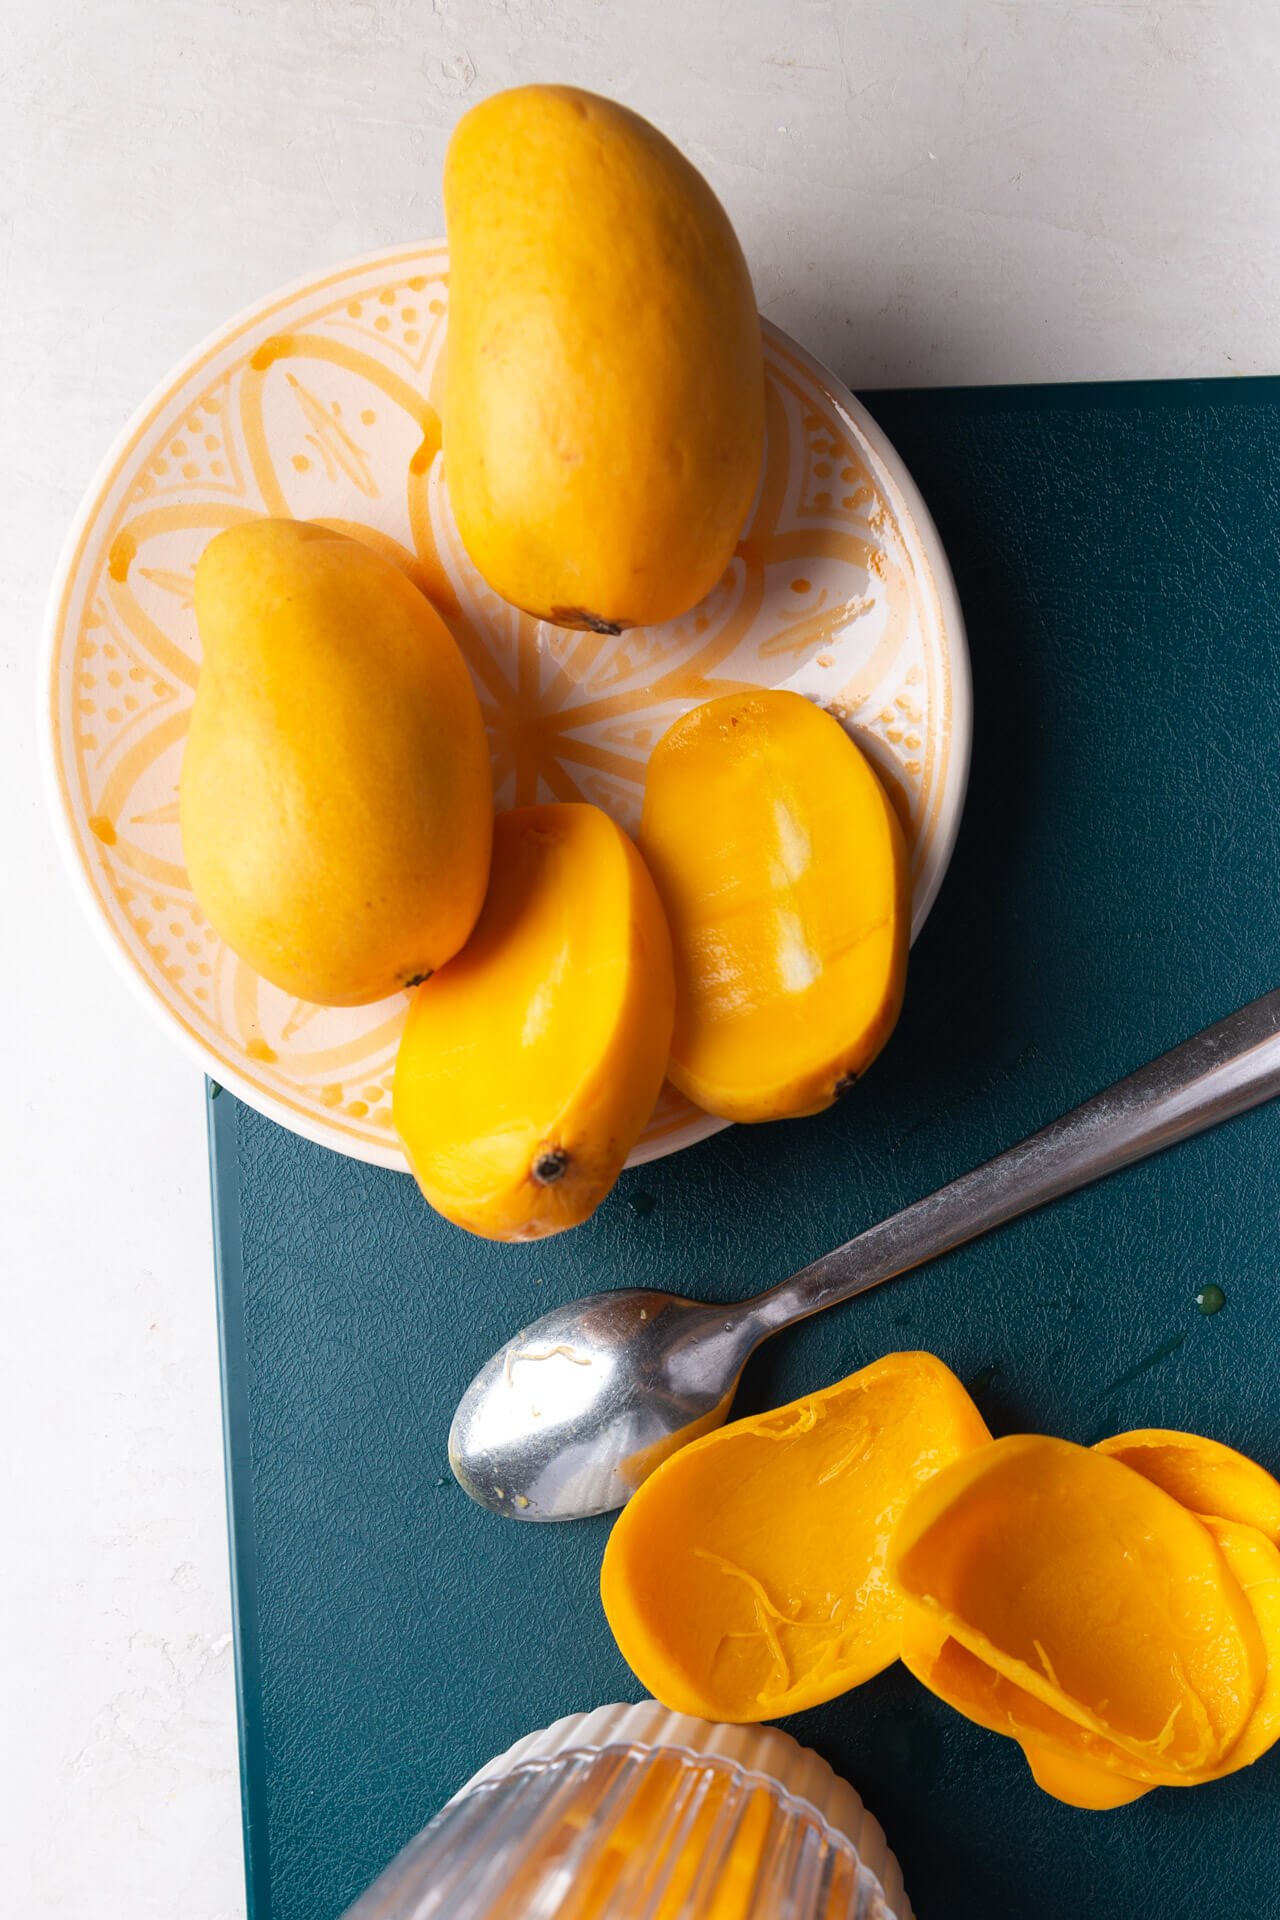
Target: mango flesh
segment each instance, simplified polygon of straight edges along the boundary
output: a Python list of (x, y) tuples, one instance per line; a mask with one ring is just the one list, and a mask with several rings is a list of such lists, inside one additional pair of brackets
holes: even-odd
[[(1264, 1696), (1272, 1638), (1231, 1567), (1250, 1542), (1224, 1543), (1171, 1496), (1118, 1461), (1055, 1439), (1019, 1435), (994, 1443), (939, 1474), (908, 1507), (893, 1543), (888, 1573), (907, 1605), (902, 1657), (922, 1681), (969, 1716), (1022, 1740), (1050, 1791), (1087, 1792), (1088, 1765), (1104, 1775), (1093, 1804), (1118, 1804), (1115, 1773), (1145, 1784), (1187, 1784), (1225, 1769)], [(1052, 1752), (1064, 1752), (1075, 1766), (1055, 1770)], [(1259, 1548), (1276, 1551), (1257, 1533)]]
[(669, 1076), (698, 1106), (732, 1121), (760, 1121), (817, 1112), (850, 1089), (892, 1032), (903, 998), (910, 925), (909, 871), (903, 835), (890, 801), (869, 764), (835, 719), (795, 693), (765, 690), (721, 697), (694, 709), (673, 725), (655, 747), (648, 766), (640, 841), (668, 913), (676, 959), (677, 1008)]
[(1036, 1779), (1045, 1791), (1074, 1805), (1099, 1809), (1130, 1803), (1149, 1788), (1136, 1774), (1143, 1771), (1112, 1743), (1088, 1731), (993, 1668), (953, 1638), (945, 1625), (919, 1607), (907, 1606), (900, 1652), (904, 1664), (931, 1691), (976, 1724), (1017, 1739)]
[(413, 984), (447, 961), (465, 941), (479, 913), (487, 880), (492, 822), (491, 778), (483, 719), (466, 665), (438, 614), (396, 567), (361, 543), (307, 522), (263, 519), (233, 526), (210, 541), (195, 570), (195, 607), (204, 654), (181, 773), (180, 818), (187, 872), (201, 908), (222, 938), (265, 980), (300, 999), (331, 1005), (366, 1004)]
[(564, 86), (527, 86), (492, 96), (463, 116), (446, 156), (444, 197), (451, 260), (443, 444), (450, 499), (464, 546), (484, 578), (504, 599), (556, 624), (606, 632), (673, 619), (706, 596), (728, 564), (754, 497), (762, 461), (764, 380), (760, 329), (749, 273), (729, 220), (708, 185), (672, 144), (639, 116), (605, 99)]
[(670, 1709), (732, 1723), (765, 1720), (828, 1700), (879, 1672), (898, 1656), (904, 1605), (885, 1573), (890, 1535), (913, 1493), (939, 1469), (990, 1438), (978, 1411), (955, 1376), (931, 1354), (892, 1354), (837, 1384), (777, 1410), (733, 1422), (681, 1449), (640, 1486), (613, 1527), (600, 1580), (604, 1609), (620, 1650), (642, 1684)]
[(433, 1207), (456, 1224), (492, 1240), (526, 1240), (557, 1232), (583, 1221), (608, 1193), (653, 1109), (662, 1084), (673, 1017), (674, 991), (669, 935), (655, 889), (636, 849), (616, 823), (594, 806), (570, 804), (526, 807), (496, 817), (490, 889), (473, 936), (461, 953), (416, 991), (401, 1040), (394, 1081), (394, 1118), (420, 1186)]

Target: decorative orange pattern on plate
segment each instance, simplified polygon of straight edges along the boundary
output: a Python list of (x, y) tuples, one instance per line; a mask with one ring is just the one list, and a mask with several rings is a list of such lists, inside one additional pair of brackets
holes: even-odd
[[(51, 771), (74, 866), (125, 970), (178, 1026), (214, 1076), (283, 1124), (337, 1150), (402, 1169), (388, 1100), (404, 996), (362, 1009), (318, 1009), (263, 984), (206, 926), (185, 879), (177, 815), (178, 772), (200, 656), (191, 595), (196, 558), (213, 531), (262, 512), (322, 519), (383, 549), (429, 593), (450, 624), (472, 669), (489, 726), (499, 807), (546, 798), (591, 800), (634, 828), (649, 750), (666, 726), (693, 703), (749, 685), (787, 685), (819, 701), (846, 722), (886, 780), (912, 837), (917, 932), (946, 869), (963, 796), (969, 745), (968, 668), (958, 607), (934, 530), (891, 449), (853, 398), (780, 332), (766, 326), (767, 452), (760, 494), (732, 564), (711, 596), (678, 622), (612, 637), (553, 628), (501, 603), (470, 566), (452, 523), (440, 450), (440, 393), (447, 312), (447, 254), (439, 243), (355, 263), (266, 302), (222, 331), (174, 374), (122, 436), (88, 495), (55, 582), (49, 628)], [(635, 1157), (642, 1161), (702, 1138), (720, 1125), (667, 1090)]]

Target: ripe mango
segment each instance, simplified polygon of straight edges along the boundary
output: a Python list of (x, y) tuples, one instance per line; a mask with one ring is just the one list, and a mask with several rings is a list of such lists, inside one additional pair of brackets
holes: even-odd
[(497, 815), (490, 888), (475, 933), (459, 955), (416, 991), (403, 1034), (394, 1079), (394, 1119), (423, 1193), (444, 1217), (483, 1237), (506, 1241), (539, 1238), (583, 1221), (609, 1191), (651, 1113), (663, 1080), (675, 1006), (669, 935), (653, 883), (626, 833), (597, 807), (576, 804), (542, 804)]
[(180, 819), (187, 870), (197, 899), (213, 927), (249, 966), (283, 991), (324, 1005), (363, 1005), (421, 980), (462, 947), (479, 913), (487, 880), (492, 828), (491, 778), (483, 718), (465, 663), (438, 614), (395, 565), (359, 542), (307, 522), (265, 519), (234, 525), (209, 542), (196, 568), (195, 604), (204, 655), (180, 779)]
[(848, 1091), (885, 1044), (896, 1022), (904, 991), (910, 920), (910, 874), (906, 847), (893, 807), (867, 760), (834, 718), (794, 692), (761, 690), (717, 698), (684, 714), (655, 745), (647, 770), (640, 843), (666, 908), (676, 959), (677, 1009), (669, 1074), (674, 1084), (705, 1110), (733, 1121), (754, 1122), (818, 1112)]
[(451, 271), (443, 440), (450, 498), (463, 544), (486, 581), (506, 600), (556, 624), (608, 633), (677, 617), (709, 593), (729, 562), (753, 499), (762, 462), (764, 381), (760, 327), (747, 266), (727, 216), (704, 179), (657, 129), (618, 104), (565, 86), (528, 86), (494, 95), (464, 115), (449, 144), (443, 182)]

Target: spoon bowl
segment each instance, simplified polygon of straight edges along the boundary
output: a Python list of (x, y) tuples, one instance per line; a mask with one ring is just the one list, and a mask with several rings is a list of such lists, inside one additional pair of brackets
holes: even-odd
[(449, 1433), (449, 1464), (463, 1488), (482, 1505), (511, 1517), (542, 1521), (584, 1517), (618, 1508), (666, 1455), (724, 1420), (754, 1339), (741, 1308), (716, 1308), (663, 1291), (624, 1289), (591, 1295), (549, 1312), (517, 1334), (488, 1361), (461, 1399)]

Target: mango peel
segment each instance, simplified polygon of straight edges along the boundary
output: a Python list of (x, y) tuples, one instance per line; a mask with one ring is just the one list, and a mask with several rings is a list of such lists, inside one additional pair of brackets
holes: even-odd
[(930, 1354), (893, 1354), (832, 1387), (772, 1412), (735, 1422), (680, 1451), (642, 1486), (615, 1526), (602, 1569), (602, 1601), (619, 1647), (642, 1683), (670, 1708), (726, 1720), (758, 1720), (814, 1705), (859, 1684), (899, 1656), (922, 1683), (968, 1719), (1018, 1741), (1040, 1788), (1076, 1808), (1117, 1809), (1157, 1787), (1202, 1785), (1252, 1764), (1280, 1739), (1280, 1483), (1253, 1461), (1212, 1439), (1159, 1429), (1120, 1434), (1091, 1449), (1032, 1434), (992, 1441), (961, 1383)]
[(1123, 1433), (1098, 1442), (1095, 1451), (1120, 1460), (1165, 1491), (1194, 1513), (1252, 1526), (1280, 1548), (1280, 1483), (1257, 1463), (1224, 1444), (1202, 1436), (1172, 1430), (1148, 1429)]
[(1255, 1463), (1199, 1436), (1148, 1433), (1120, 1436), (1091, 1451), (1037, 1435), (1000, 1440), (940, 1475), (911, 1505), (894, 1537), (888, 1569), (906, 1604), (901, 1657), (924, 1684), (971, 1720), (1019, 1740), (1039, 1786), (1071, 1805), (1094, 1808), (1121, 1806), (1156, 1786), (1199, 1785), (1252, 1763), (1280, 1737), (1280, 1554), (1271, 1538), (1247, 1518), (1199, 1515), (1194, 1506), (1225, 1505), (1256, 1520), (1272, 1513), (1280, 1487)]
[(615, 1524), (604, 1558), (600, 1585), (604, 1608), (619, 1648), (644, 1686), (672, 1710), (735, 1723), (769, 1719), (832, 1699), (887, 1667), (898, 1655), (904, 1606), (885, 1576), (891, 1530), (914, 1492), (942, 1466), (989, 1440), (987, 1428), (962, 1385), (941, 1361), (925, 1353), (898, 1353), (779, 1409), (733, 1422), (683, 1448), (642, 1484)]

